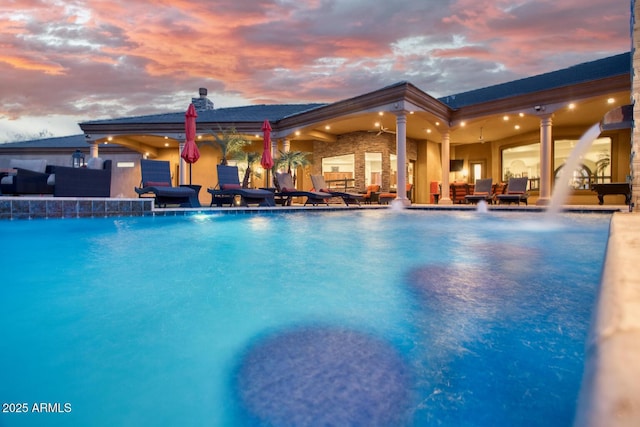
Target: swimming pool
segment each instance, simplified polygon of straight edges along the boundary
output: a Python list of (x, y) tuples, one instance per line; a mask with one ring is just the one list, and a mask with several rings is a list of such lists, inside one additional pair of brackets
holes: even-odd
[[(4, 331), (0, 346), (0, 398), (6, 411), (0, 414), (0, 426), (46, 425), (182, 425), (234, 426), (319, 421), (334, 424), (480, 426), (521, 425), (570, 426), (582, 374), (585, 341), (602, 268), (610, 216), (566, 214), (553, 223), (543, 222), (539, 213), (364, 211), (243, 215), (197, 215), (182, 217), (52, 220), (0, 223), (4, 251), (1, 258), (0, 321)], [(49, 412), (33, 412), (42, 403)]]

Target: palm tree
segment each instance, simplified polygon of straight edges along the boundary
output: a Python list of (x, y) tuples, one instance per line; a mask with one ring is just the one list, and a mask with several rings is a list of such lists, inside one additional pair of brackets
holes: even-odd
[(210, 129), (210, 133), (214, 139), (213, 141), (202, 141), (199, 145), (211, 145), (221, 148), (222, 153), (221, 165), (227, 165), (228, 158), (235, 153), (241, 152), (243, 146), (250, 144), (250, 141), (244, 138), (241, 134), (237, 133), (236, 129), (233, 127), (225, 130), (219, 127), (219, 132), (216, 132)]
[(251, 152), (238, 151), (231, 154), (231, 159), (243, 161), (247, 163), (247, 167), (244, 174), (242, 185), (243, 188), (249, 188), (249, 183), (253, 174), (258, 178), (262, 177), (253, 171), (253, 167), (255, 164), (260, 162), (261, 157), (261, 153)]
[[(275, 170), (282, 169), (286, 169), (288, 173), (292, 175), (294, 185), (295, 185), (296, 179), (295, 171), (299, 167), (304, 167), (310, 165), (311, 161), (306, 157), (311, 154), (307, 152), (293, 151), (284, 152), (280, 151), (280, 155), (275, 161), (274, 166)], [(276, 175), (274, 173), (274, 180)]]

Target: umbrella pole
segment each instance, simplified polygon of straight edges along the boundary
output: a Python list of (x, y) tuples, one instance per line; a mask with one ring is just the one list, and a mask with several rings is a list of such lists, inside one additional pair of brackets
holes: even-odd
[(189, 185), (193, 184), (192, 183), (192, 165), (193, 164), (189, 163)]

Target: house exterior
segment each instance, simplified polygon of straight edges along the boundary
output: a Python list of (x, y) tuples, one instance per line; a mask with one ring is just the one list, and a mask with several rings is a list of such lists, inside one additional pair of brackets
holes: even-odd
[[(555, 176), (582, 135), (595, 124), (602, 124), (602, 132), (583, 158), (582, 169), (572, 179), (573, 191), (568, 204), (597, 204), (598, 200), (591, 188), (595, 182), (624, 182), (630, 180), (632, 121), (628, 117), (631, 94), (631, 53), (623, 53), (565, 69), (468, 92), (435, 98), (409, 82), (400, 82), (362, 95), (332, 103), (257, 105), (229, 108), (215, 108), (205, 89), (200, 89), (198, 98), (192, 99), (198, 113), (196, 124), (201, 157), (192, 167), (192, 182), (206, 187), (216, 186), (215, 165), (221, 161), (222, 152), (212, 144), (213, 134), (232, 127), (252, 142), (247, 151), (262, 152), (263, 141), (262, 126), (265, 119), (270, 120), (273, 156), (288, 151), (308, 152), (311, 165), (297, 171), (297, 187), (311, 189), (310, 175), (322, 173), (327, 180), (344, 183), (351, 189), (362, 192), (369, 184), (380, 184), (383, 191), (394, 191), (412, 183), (412, 192), (408, 195), (399, 191), (398, 196), (402, 203), (433, 203), (433, 194), (455, 182), (474, 183), (475, 179), (491, 177), (494, 182), (506, 181), (511, 176), (529, 177), (530, 203), (546, 204), (550, 199)], [(79, 148), (87, 154), (114, 160), (112, 196), (135, 197), (133, 189), (140, 181), (139, 158), (170, 160), (176, 184), (187, 183), (187, 166), (179, 156), (184, 139), (184, 111), (164, 114), (90, 121), (79, 124), (84, 134), (70, 137), (0, 145), (0, 168), (13, 156), (46, 156), (52, 162), (70, 162), (70, 152)], [(611, 195), (605, 198), (605, 204), (623, 204), (624, 196)], [(263, 175), (251, 184), (256, 187), (270, 186)], [(439, 203), (451, 203), (448, 192), (444, 190)], [(208, 205), (206, 190), (200, 193), (201, 204)]]

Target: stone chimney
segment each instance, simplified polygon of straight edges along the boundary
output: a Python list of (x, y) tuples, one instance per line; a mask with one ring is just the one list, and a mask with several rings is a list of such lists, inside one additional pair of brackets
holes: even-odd
[(214, 105), (212, 101), (208, 99), (207, 95), (208, 91), (206, 88), (199, 88), (199, 98), (192, 98), (192, 103), (197, 111), (214, 110)]

